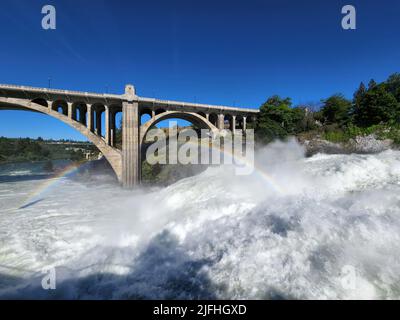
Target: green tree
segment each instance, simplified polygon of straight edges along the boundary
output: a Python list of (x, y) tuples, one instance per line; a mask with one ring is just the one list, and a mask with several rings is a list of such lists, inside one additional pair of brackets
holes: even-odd
[(276, 95), (269, 98), (260, 108), (260, 113), (257, 119), (256, 126), (256, 134), (259, 140), (266, 143), (278, 138), (283, 138), (288, 134), (284, 128), (284, 123), (285, 119), (284, 114), (286, 109), (290, 108), (291, 102), (289, 98), (283, 99)]
[(122, 119), (120, 122), (120, 126), (116, 128), (115, 129), (115, 142), (114, 142), (117, 148), (122, 148)]
[(354, 115), (356, 124), (365, 127), (377, 124), (398, 121), (399, 115), (399, 107), (396, 99), (391, 93), (387, 92), (384, 84), (380, 84), (367, 91), (367, 92), (360, 101), (360, 107), (356, 109)]
[(371, 79), (368, 84), (368, 90), (374, 89), (377, 85), (377, 84), (374, 79)]
[(80, 150), (72, 150), (70, 153), (70, 160), (73, 161), (83, 161), (81, 160), (85, 159), (85, 157), (82, 151)]
[(386, 90), (394, 96), (399, 103), (400, 101), (400, 75), (399, 73), (395, 73), (391, 75), (390, 75), (386, 82), (385, 83)]
[(260, 114), (257, 120), (256, 127), (256, 134), (259, 140), (263, 142), (269, 142), (275, 139), (281, 139), (293, 134), (300, 132), (305, 129), (306, 123), (305, 118), (306, 112), (305, 108), (291, 108), (291, 98), (282, 98), (276, 95), (269, 98), (260, 108)]
[(341, 126), (345, 125), (350, 119), (350, 113), (352, 105), (350, 101), (345, 98), (342, 94), (336, 94), (323, 101), (323, 106), (321, 110), (323, 118), (327, 124), (337, 124)]
[(353, 103), (357, 109), (360, 106), (360, 102), (362, 98), (363, 98), (367, 91), (367, 89), (363, 82), (361, 82), (360, 86), (354, 94)]
[(144, 182), (157, 182), (158, 179), (161, 172), (161, 165), (158, 164), (154, 165), (150, 165), (146, 160), (142, 162), (142, 178)]

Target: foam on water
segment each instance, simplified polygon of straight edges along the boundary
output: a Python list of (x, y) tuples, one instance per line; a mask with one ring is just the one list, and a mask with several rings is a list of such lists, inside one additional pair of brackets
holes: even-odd
[[(182, 180), (166, 188), (129, 192), (106, 183), (84, 183), (69, 179), (61, 179), (55, 188), (36, 204), (20, 210), (16, 209), (22, 198), (40, 185), (41, 181), (23, 181), (0, 184), (0, 297), (95, 299), (137, 298), (170, 299), (214, 298), (253, 299), (286, 298), (348, 299), (359, 298), (400, 298), (400, 151), (388, 151), (375, 155), (319, 155), (306, 159), (302, 148), (293, 141), (273, 144), (257, 153), (257, 171), (251, 176), (235, 176), (233, 167), (210, 168), (200, 175)], [(57, 272), (57, 290), (50, 292), (41, 289), (42, 269), (54, 265)], [(352, 286), (345, 284), (347, 268), (355, 271)], [(265, 173), (284, 191), (279, 193), (265, 177)]]

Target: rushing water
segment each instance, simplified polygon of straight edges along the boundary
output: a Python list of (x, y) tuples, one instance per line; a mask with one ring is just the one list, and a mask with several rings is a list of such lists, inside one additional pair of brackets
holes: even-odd
[[(253, 299), (288, 298), (346, 299), (361, 298), (400, 298), (400, 151), (388, 151), (375, 155), (318, 155), (305, 159), (303, 149), (294, 142), (273, 144), (258, 153), (256, 170), (252, 176), (235, 176), (232, 167), (211, 168), (199, 175), (182, 180), (166, 188), (134, 191), (123, 191), (105, 176), (92, 177), (89, 181), (67, 177), (55, 179), (29, 179), (30, 169), (1, 169), (0, 182), (0, 298), (133, 299), (137, 298), (170, 299), (215, 298)], [(41, 288), (42, 268), (56, 267), (57, 290), (47, 292)], [(3, 179), (13, 175), (23, 176), (27, 179)]]

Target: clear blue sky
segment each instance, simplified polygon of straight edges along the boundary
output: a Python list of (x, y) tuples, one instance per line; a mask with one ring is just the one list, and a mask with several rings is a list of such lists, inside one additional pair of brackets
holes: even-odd
[[(361, 81), (367, 82), (371, 77), (380, 82), (390, 74), (400, 70), (400, 2), (396, 0), (329, 1), (325, 0), (160, 0), (156, 1), (88, 0), (41, 1), (31, 0), (2, 0), (0, 15), (0, 82), (5, 83), (46, 87), (51, 76), (53, 88), (101, 92), (123, 93), (125, 83), (134, 83), (139, 95), (153, 97), (258, 108), (271, 94), (290, 96), (295, 104), (317, 101), (339, 91), (350, 97)], [(24, 136), (83, 139), (80, 135), (66, 125), (42, 115), (25, 112), (1, 111), (0, 116), (0, 135), (15, 137)], [(344, 31), (341, 27), (341, 7), (351, 3), (357, 8), (357, 31)], [(47, 32), (41, 28), (41, 7), (46, 4), (53, 4), (57, 10), (57, 30)]]

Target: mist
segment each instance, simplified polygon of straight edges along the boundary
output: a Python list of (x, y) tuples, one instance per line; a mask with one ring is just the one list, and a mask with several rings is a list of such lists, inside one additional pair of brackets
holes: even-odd
[[(294, 140), (273, 143), (256, 152), (256, 170), (249, 176), (235, 176), (235, 166), (211, 167), (197, 175), (183, 179), (167, 187), (155, 187), (132, 191), (122, 190), (110, 179), (101, 175), (89, 182), (65, 177), (53, 182), (47, 189), (31, 197), (32, 191), (42, 189), (43, 181), (29, 180), (0, 184), (0, 298), (73, 299), (372, 299), (399, 298), (400, 250), (400, 185), (400, 152), (391, 150), (372, 155), (332, 155), (318, 154), (307, 159), (304, 149)], [(41, 288), (42, 268), (55, 267), (57, 278), (57, 290), (47, 292)], [(26, 199), (40, 201), (23, 209)], [(351, 285), (347, 285), (348, 270), (352, 270)]]

